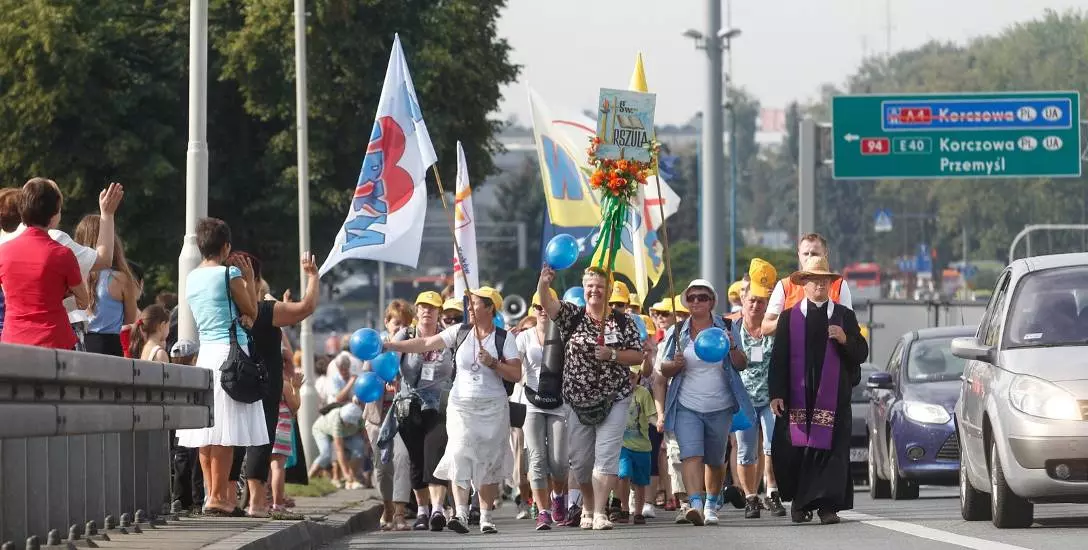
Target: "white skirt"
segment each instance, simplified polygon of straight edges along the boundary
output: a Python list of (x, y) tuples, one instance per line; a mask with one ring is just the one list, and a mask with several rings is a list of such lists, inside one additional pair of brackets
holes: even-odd
[(176, 431), (179, 447), (197, 448), (211, 445), (244, 447), (265, 445), (269, 443), (269, 436), (265, 420), (262, 401), (246, 404), (233, 399), (222, 389), (220, 368), (229, 354), (230, 347), (229, 343), (201, 343), (196, 367), (212, 370), (213, 376), (213, 426), (208, 428), (184, 429)]
[(452, 481), (463, 487), (467, 487), (470, 481), (475, 487), (500, 483), (509, 478), (513, 472), (514, 460), (510, 444), (509, 403), (505, 396), (501, 398), (480, 398), (470, 399), (450, 398), (447, 409), (446, 427), (448, 439), (444, 454), (434, 472), (434, 478)]

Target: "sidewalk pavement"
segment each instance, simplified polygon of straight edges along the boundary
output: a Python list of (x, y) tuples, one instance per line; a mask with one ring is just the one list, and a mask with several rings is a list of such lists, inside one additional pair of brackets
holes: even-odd
[[(297, 497), (294, 512), (306, 516), (306, 520), (292, 521), (279, 521), (267, 519), (194, 517), (178, 516), (160, 516), (158, 524), (142, 523), (127, 529), (127, 535), (119, 529), (99, 530), (98, 536), (84, 537), (76, 541), (64, 541), (60, 547), (75, 548), (191, 550), (292, 550), (315, 549), (344, 536), (376, 528), (381, 514), (382, 504), (377, 489), (362, 490), (341, 490), (323, 497)], [(58, 548), (42, 544), (43, 548)], [(103, 531), (109, 539), (104, 541)]]

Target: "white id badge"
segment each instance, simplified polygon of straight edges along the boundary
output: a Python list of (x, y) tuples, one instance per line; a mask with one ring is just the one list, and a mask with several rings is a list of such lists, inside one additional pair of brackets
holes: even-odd
[(613, 345), (619, 343), (619, 339), (618, 335), (615, 331), (611, 330), (606, 330), (604, 337), (604, 343), (607, 345)]
[(424, 381), (434, 381), (434, 376), (435, 370), (434, 365), (428, 364), (422, 366), (420, 379)]
[(763, 350), (762, 345), (751, 346), (749, 353), (749, 360), (753, 362), (759, 362), (763, 361)]

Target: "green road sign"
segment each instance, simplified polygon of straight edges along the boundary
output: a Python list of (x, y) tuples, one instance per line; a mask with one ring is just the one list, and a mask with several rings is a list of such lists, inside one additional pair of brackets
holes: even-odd
[(1011, 93), (838, 96), (832, 101), (833, 171), (835, 179), (1011, 178), (1022, 177), (1080, 177), (1081, 170), (1079, 92), (1019, 92)]

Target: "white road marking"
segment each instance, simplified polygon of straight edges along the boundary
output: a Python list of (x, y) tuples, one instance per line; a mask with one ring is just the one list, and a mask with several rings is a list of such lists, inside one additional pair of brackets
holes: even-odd
[(1024, 547), (962, 535), (901, 521), (891, 520), (877, 516), (847, 511), (838, 513), (844, 519), (859, 521), (864, 524), (882, 528), (922, 538), (978, 550), (1031, 550)]

